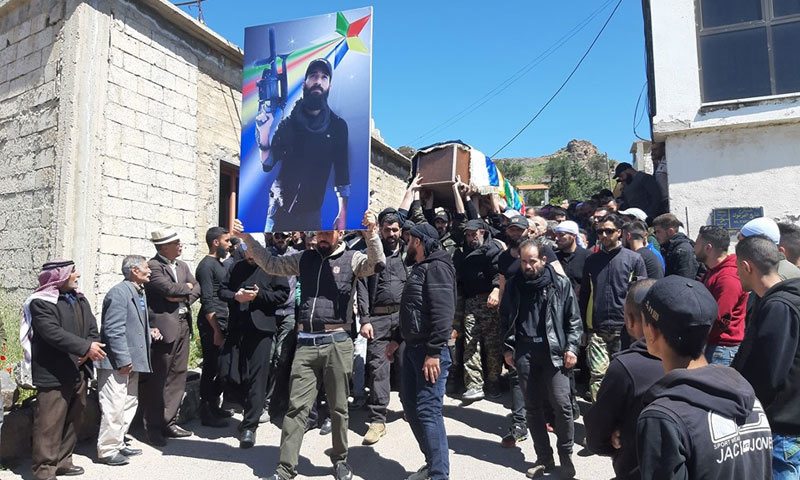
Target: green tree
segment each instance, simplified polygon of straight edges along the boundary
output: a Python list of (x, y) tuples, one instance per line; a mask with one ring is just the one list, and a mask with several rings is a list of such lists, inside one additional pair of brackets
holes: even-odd
[(609, 161), (605, 154), (597, 155), (584, 164), (566, 154), (562, 154), (550, 158), (545, 167), (545, 174), (549, 179), (550, 195), (553, 200), (568, 199), (585, 199), (596, 193), (601, 189), (609, 187)]

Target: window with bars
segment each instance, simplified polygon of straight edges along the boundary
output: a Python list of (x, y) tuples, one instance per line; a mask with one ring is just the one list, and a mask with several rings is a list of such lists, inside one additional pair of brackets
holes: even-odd
[(711, 102), (795, 93), (800, 93), (800, 0), (697, 0), (697, 17), (702, 97), (704, 102)]

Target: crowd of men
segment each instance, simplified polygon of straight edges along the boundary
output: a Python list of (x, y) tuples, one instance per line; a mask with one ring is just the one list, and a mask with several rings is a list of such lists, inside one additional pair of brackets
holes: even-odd
[[(200, 299), (195, 329), (202, 346), (200, 422), (211, 427), (227, 427), (237, 404), (243, 409), (238, 434), (241, 449), (254, 446), (258, 425), (282, 417), (280, 459), (271, 480), (295, 478), (304, 433), (318, 426), (331, 436), (330, 456), (336, 480), (354, 476), (347, 460), (349, 410), (367, 408), (370, 425), (362, 443), (372, 445), (388, 434), (387, 413), (392, 386), (399, 390), (405, 417), (426, 460), (409, 480), (449, 479), (449, 454), (442, 409), (444, 394), (459, 396), (466, 405), (511, 390), (511, 423), (500, 445), (511, 448), (531, 436), (536, 458), (525, 474), (532, 479), (553, 471), (567, 479), (577, 475), (572, 460), (580, 396), (590, 403), (585, 418), (587, 449), (612, 458), (616, 478), (799, 479), (800, 473), (800, 226), (756, 218), (739, 230), (734, 254), (730, 253), (731, 231), (711, 225), (702, 227), (694, 241), (686, 235), (682, 222), (668, 211), (664, 194), (655, 179), (623, 162), (615, 170), (621, 189), (601, 192), (586, 201), (514, 211), (458, 180), (447, 199), (436, 198), (414, 177), (398, 207), (365, 214), (361, 234), (332, 231), (249, 234), (238, 220), (231, 231), (215, 226), (206, 233), (208, 252), (193, 272), (180, 258), (183, 243), (173, 230), (152, 232), (153, 258), (130, 254), (122, 262), (123, 280), (105, 295), (99, 324), (77, 285), (78, 271), (69, 259), (44, 264), (37, 289), (25, 303), (22, 342), (29, 355), (39, 402), (34, 421), (33, 468), (35, 480), (83, 473), (72, 461), (76, 423), (85, 407), (88, 378), (97, 378), (102, 417), (97, 444), (98, 462), (123, 466), (142, 451), (131, 446), (126, 435), (137, 409), (141, 408), (146, 442), (162, 447), (169, 439), (193, 435), (176, 422), (186, 379), (193, 324), (191, 305)], [(433, 208), (451, 201), (452, 209)], [(548, 432), (556, 436), (555, 451)]]

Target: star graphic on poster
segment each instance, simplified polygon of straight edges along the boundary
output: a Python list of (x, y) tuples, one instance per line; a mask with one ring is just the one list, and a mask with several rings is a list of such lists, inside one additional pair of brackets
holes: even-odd
[(337, 46), (335, 55), (334, 68), (338, 65), (346, 53), (351, 50), (355, 52), (364, 53), (369, 53), (369, 49), (366, 45), (359, 37), (364, 28), (370, 20), (371, 14), (363, 17), (352, 22), (348, 21), (342, 12), (337, 12), (336, 25), (336, 32), (343, 37)]

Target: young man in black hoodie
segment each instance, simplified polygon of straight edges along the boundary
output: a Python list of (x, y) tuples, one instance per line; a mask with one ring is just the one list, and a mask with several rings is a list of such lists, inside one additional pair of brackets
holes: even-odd
[[(456, 294), (456, 276), (450, 255), (442, 248), (436, 228), (428, 224), (420, 224), (411, 229), (411, 238), (407, 248), (408, 252), (407, 261), (415, 263), (409, 274), (401, 297), (399, 319), (402, 338), (406, 345), (403, 360), (401, 398), (407, 419), (426, 461), (425, 465), (409, 477), (409, 480), (447, 480), (449, 476), (448, 443), (442, 413), (443, 399), (446, 381), (451, 360), (447, 342), (451, 336)], [(397, 339), (387, 346), (386, 355), (391, 361), (399, 345)]]
[(708, 333), (718, 314), (717, 301), (700, 282), (672, 274), (656, 282), (645, 297), (643, 307), (645, 324), (644, 333), (649, 353), (661, 359), (666, 375), (645, 394), (644, 402), (646, 406), (639, 417), (637, 425), (637, 449), (642, 479), (743, 480), (771, 479), (772, 436), (767, 418), (749, 383), (734, 369), (719, 365), (707, 365), (704, 354)]
[(756, 395), (763, 404), (773, 432), (773, 471), (775, 479), (798, 479), (800, 472), (800, 277), (781, 281), (778, 271), (780, 259), (778, 247), (767, 236), (758, 235), (745, 238), (736, 245), (738, 273), (743, 289), (754, 291), (758, 297), (747, 316), (745, 335), (739, 351), (732, 364), (753, 386)]
[(636, 456), (636, 422), (643, 408), (642, 397), (664, 373), (661, 361), (648, 353), (644, 335), (644, 329), (641, 306), (645, 296), (657, 279), (644, 279), (633, 284), (628, 292), (624, 309), (625, 325), (628, 333), (634, 342), (630, 347), (614, 355), (598, 392), (597, 399), (585, 416), (586, 446), (595, 454), (612, 456), (616, 480), (640, 480), (641, 476)]

